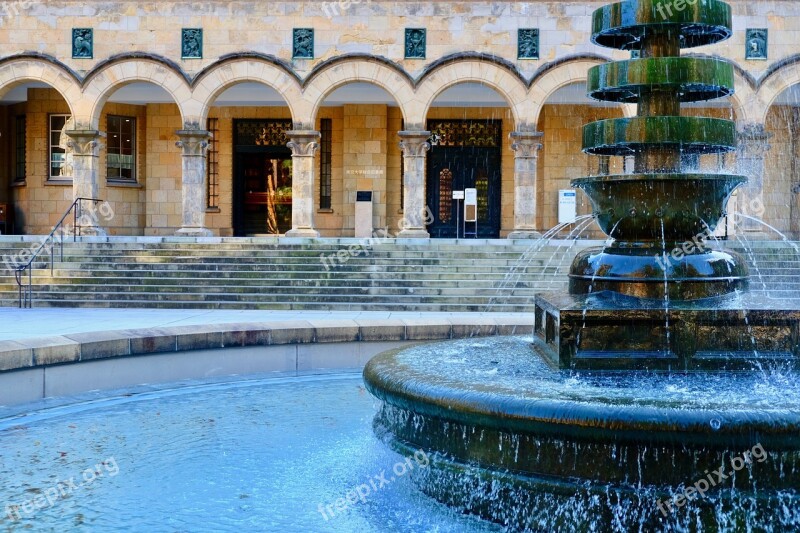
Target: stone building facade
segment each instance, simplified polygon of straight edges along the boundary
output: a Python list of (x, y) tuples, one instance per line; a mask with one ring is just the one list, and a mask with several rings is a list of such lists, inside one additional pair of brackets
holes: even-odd
[[(372, 192), (373, 227), (401, 237), (455, 236), (453, 189), (477, 188), (479, 235), (487, 237), (528, 237), (557, 224), (558, 190), (569, 188), (569, 181), (607, 164), (624, 172), (625, 160), (595, 161), (581, 153), (581, 126), (590, 120), (635, 115), (635, 107), (593, 103), (581, 95), (589, 67), (630, 54), (601, 48), (590, 43), (590, 16), (606, 0), (574, 2), (419, 2), (364, 0), (309, 2), (206, 1), (198, 2), (24, 0), (0, 6), (0, 201), (9, 205), (14, 218), (6, 230), (31, 234), (48, 233), (76, 197), (107, 200), (115, 216), (83, 231), (116, 235), (239, 235), (275, 233), (298, 236), (354, 236), (358, 191)], [(734, 36), (724, 43), (687, 52), (724, 58), (735, 66), (737, 93), (731, 100), (687, 108), (684, 112), (735, 118), (741, 131), (738, 157), (702, 156), (700, 168), (742, 170), (752, 181), (735, 196), (729, 209), (757, 215), (779, 230), (800, 235), (799, 168), (800, 3), (732, 1)], [(590, 212), (586, 200), (579, 195), (578, 213)]]

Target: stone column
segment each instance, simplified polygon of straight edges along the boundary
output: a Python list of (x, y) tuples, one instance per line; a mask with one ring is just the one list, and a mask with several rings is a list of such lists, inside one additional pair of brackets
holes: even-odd
[(511, 239), (526, 239), (537, 238), (542, 235), (536, 231), (537, 172), (538, 154), (542, 147), (541, 140), (544, 134), (540, 132), (510, 132), (511, 148), (515, 153), (514, 188), (514, 229), (507, 237)]
[(205, 191), (207, 149), (209, 145), (209, 131), (193, 129), (191, 130), (180, 130), (176, 132), (180, 140), (176, 142), (176, 146), (182, 149), (182, 226), (175, 235), (198, 237), (211, 236), (212, 232), (205, 228), (206, 189)]
[(286, 144), (292, 151), (292, 229), (286, 232), (286, 237), (319, 237), (319, 232), (314, 229), (314, 211), (315, 155), (319, 147), (320, 132), (312, 130), (291, 130), (286, 132), (286, 136), (291, 140)]
[(430, 148), (430, 144), (427, 142), (431, 135), (430, 131), (400, 131), (400, 147), (403, 153), (404, 178), (404, 210), (403, 229), (397, 234), (398, 238), (429, 238), (430, 236), (426, 229), (426, 196), (425, 192), (426, 170), (426, 153)]
[[(764, 124), (745, 124), (740, 130), (738, 136), (737, 163), (737, 172), (745, 176), (749, 181), (741, 187), (738, 197), (738, 209), (740, 213), (761, 219), (764, 214), (763, 187), (765, 167), (765, 157), (771, 147), (768, 141), (773, 135), (766, 131)], [(764, 227), (750, 219), (742, 218), (740, 228), (748, 232), (764, 232)]]
[[(66, 146), (72, 151), (73, 163), (73, 199), (84, 198), (98, 199), (99, 186), (98, 169), (99, 152), (101, 145), (100, 141), (102, 134), (96, 130), (70, 130), (66, 132), (69, 139)], [(99, 227), (95, 209), (81, 209), (82, 217), (80, 231), (81, 235), (96, 236), (105, 236), (105, 231)], [(82, 202), (82, 207), (89, 207), (90, 203)]]

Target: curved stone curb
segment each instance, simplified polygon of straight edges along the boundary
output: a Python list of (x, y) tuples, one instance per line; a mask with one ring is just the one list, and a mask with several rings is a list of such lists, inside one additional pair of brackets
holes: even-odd
[(532, 317), (504, 318), (481, 317), (465, 320), (432, 317), (425, 318), (332, 320), (319, 319), (267, 322), (215, 324), (92, 332), (4, 341), (0, 341), (0, 373), (59, 365), (124, 357), (237, 347), (349, 342), (426, 341), (501, 335), (531, 335), (533, 331)]

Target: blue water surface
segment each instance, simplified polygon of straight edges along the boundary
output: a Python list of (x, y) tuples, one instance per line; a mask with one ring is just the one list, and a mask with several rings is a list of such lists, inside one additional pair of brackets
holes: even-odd
[(467, 532), (498, 531), (498, 527), (451, 511), (418, 492), (407, 475), (411, 468), (425, 468), (426, 456), (405, 458), (390, 450), (373, 435), (371, 424), (378, 403), (364, 390), (360, 374), (320, 377), (256, 379), (231, 383), (196, 384), (132, 392), (55, 407), (40, 405), (27, 409), (25, 414), (0, 418), (0, 531), (79, 531), (194, 532), (198, 531), (365, 532)]

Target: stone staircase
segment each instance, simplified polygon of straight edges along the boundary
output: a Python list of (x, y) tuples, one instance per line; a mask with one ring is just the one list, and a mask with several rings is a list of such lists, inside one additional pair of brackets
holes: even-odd
[[(100, 307), (313, 310), (436, 311), (483, 311), (532, 312), (534, 294), (566, 288), (567, 271), (575, 252), (597, 241), (552, 241), (532, 247), (532, 241), (484, 240), (384, 240), (366, 246), (358, 239), (222, 238), (195, 239), (179, 238), (84, 238), (76, 243), (64, 243), (64, 260), (56, 262), (51, 277), (49, 256), (42, 256), (33, 271), (33, 306), (38, 307)], [(742, 244), (733, 241), (727, 245), (743, 254), (751, 265), (751, 291), (765, 291), (774, 298), (800, 299), (800, 254), (790, 244), (766, 241)], [(37, 237), (0, 237), (0, 252), (5, 263), (0, 280), (0, 306), (18, 306), (18, 287), (5, 259), (37, 243)]]
[(765, 294), (771, 298), (778, 300), (789, 300), (795, 306), (800, 305), (800, 242), (780, 241), (758, 241), (752, 242), (735, 240), (727, 244), (727, 248), (740, 253), (747, 261), (750, 271), (750, 292)]
[[(558, 241), (531, 250), (532, 241), (482, 240), (380, 241), (365, 247), (358, 239), (221, 238), (199, 239), (175, 238), (86, 238), (77, 243), (64, 242), (64, 261), (57, 261), (51, 277), (49, 257), (43, 255), (33, 271), (33, 305), (37, 307), (153, 307), (176, 308), (440, 311), (532, 311), (534, 294), (566, 287), (566, 273), (574, 253), (587, 243)], [(18, 289), (12, 273), (6, 267), (0, 279), (0, 305), (18, 306)], [(31, 242), (14, 242), (12, 236), (0, 239), (0, 252), (5, 256), (31, 246)]]

